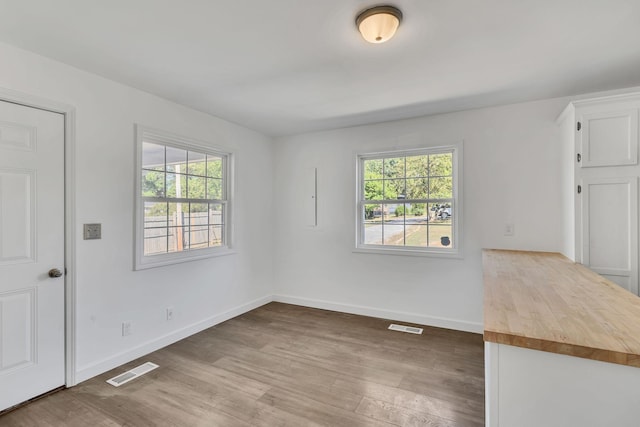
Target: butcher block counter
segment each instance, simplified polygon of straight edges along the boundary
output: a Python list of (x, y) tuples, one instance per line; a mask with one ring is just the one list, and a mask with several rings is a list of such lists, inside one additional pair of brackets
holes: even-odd
[(557, 253), (492, 250), (483, 250), (484, 312), (484, 337), (485, 341), (545, 351), (607, 362), (640, 367), (640, 299), (614, 283)]
[(506, 426), (584, 427), (609, 425), (640, 427), (640, 298), (599, 275), (557, 253), (484, 249), (483, 254), (486, 427)]

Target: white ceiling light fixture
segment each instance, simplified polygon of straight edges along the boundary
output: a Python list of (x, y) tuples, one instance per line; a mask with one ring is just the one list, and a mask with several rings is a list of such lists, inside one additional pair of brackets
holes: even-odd
[(387, 41), (393, 37), (403, 17), (402, 13), (398, 8), (387, 5), (382, 6), (377, 6), (363, 11), (356, 17), (356, 25), (365, 40), (371, 43), (382, 43)]

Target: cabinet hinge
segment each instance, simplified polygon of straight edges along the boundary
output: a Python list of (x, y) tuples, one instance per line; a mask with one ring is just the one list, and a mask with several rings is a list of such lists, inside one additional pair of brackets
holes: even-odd
[(577, 188), (577, 193), (580, 194), (582, 190), (581, 185), (578, 185)]
[(582, 123), (578, 121), (577, 124), (576, 129), (577, 127), (577, 131), (580, 131), (582, 126), (581, 124)]
[(581, 162), (581, 155), (579, 152), (577, 155), (577, 162)]

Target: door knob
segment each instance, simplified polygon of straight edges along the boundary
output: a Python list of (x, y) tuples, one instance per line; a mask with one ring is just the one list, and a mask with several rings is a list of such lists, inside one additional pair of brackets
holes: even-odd
[(59, 269), (55, 268), (52, 269), (48, 271), (48, 276), (51, 278), (57, 278), (62, 276), (63, 274)]

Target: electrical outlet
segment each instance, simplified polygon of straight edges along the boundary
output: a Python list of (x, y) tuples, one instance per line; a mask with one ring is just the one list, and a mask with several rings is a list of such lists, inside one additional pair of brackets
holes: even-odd
[(173, 320), (174, 313), (173, 311), (173, 307), (167, 307), (166, 310), (166, 320), (169, 321)]
[(132, 334), (132, 324), (130, 321), (126, 321), (122, 323), (122, 336), (128, 336)]
[(504, 235), (507, 236), (513, 236), (514, 234), (514, 224), (512, 223), (506, 223), (504, 229)]

